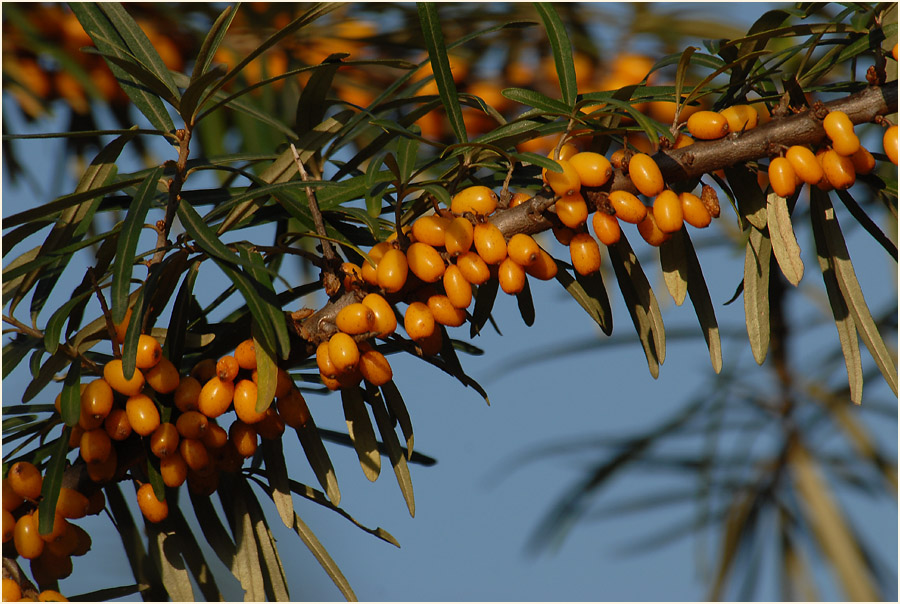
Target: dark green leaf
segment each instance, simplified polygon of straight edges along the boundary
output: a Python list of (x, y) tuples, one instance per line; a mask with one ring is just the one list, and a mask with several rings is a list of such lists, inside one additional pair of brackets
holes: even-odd
[(358, 386), (354, 387), (341, 389), (341, 396), (344, 414), (347, 425), (349, 435), (354, 445), (359, 461), (364, 473), (369, 480), (374, 482), (380, 473), (381, 465), (381, 460), (373, 427), (363, 399), (362, 392)]
[(516, 102), (556, 115), (566, 116), (571, 112), (571, 108), (566, 103), (553, 99), (536, 91), (520, 88), (505, 88), (500, 93), (505, 97)]
[(499, 287), (499, 283), (497, 279), (492, 279), (477, 288), (475, 295), (475, 306), (473, 310), (473, 316), (471, 320), (470, 337), (473, 337), (481, 332), (481, 330), (487, 322), (490, 316)]
[[(237, 13), (237, 5), (229, 5), (224, 8), (210, 28), (195, 59), (194, 66), (191, 75), (191, 85), (198, 81), (200, 77), (206, 74), (220, 44)], [(186, 89), (185, 96), (189, 92)]]
[(437, 11), (437, 5), (430, 2), (418, 2), (417, 6), (419, 19), (425, 43), (430, 59), (435, 81), (451, 127), (459, 142), (467, 142), (467, 135), (458, 96), (457, 88), (452, 76), (447, 49), (445, 44)]
[(203, 550), (201, 549), (192, 529), (185, 518), (180, 506), (170, 506), (169, 520), (174, 526), (174, 534), (178, 536), (179, 543), (181, 547), (181, 554), (190, 572), (200, 589), (206, 601), (225, 601), (217, 585), (212, 570), (206, 562)]
[(194, 261), (189, 268), (175, 299), (167, 331), (165, 342), (163, 349), (164, 354), (176, 367), (180, 366), (184, 351), (184, 346), (188, 322), (191, 312), (194, 285), (200, 268), (200, 261)]
[(766, 199), (757, 181), (756, 173), (745, 165), (741, 164), (733, 166), (726, 167), (724, 171), (733, 192), (736, 197), (741, 218), (754, 226), (758, 230), (766, 229)]
[(406, 458), (403, 454), (399, 440), (392, 426), (390, 417), (380, 393), (374, 386), (368, 392), (368, 399), (386, 450), (394, 470), (398, 484), (408, 508), (411, 517), (415, 517), (415, 502), (411, 478)]
[(715, 372), (720, 374), (722, 367), (722, 356), (720, 336), (715, 312), (696, 252), (686, 230), (682, 230), (680, 234), (687, 263), (687, 291), (699, 321), (710, 355), (712, 365)]
[(322, 62), (324, 66), (314, 71), (306, 84), (303, 88), (298, 101), (295, 116), (295, 131), (297, 136), (302, 136), (311, 130), (323, 120), (328, 106), (326, 100), (331, 89), (334, 76), (342, 64), (340, 59), (345, 58), (348, 54), (340, 53), (331, 55)]
[(574, 106), (577, 94), (577, 84), (571, 43), (568, 36), (565, 25), (556, 10), (555, 6), (551, 3), (539, 2), (534, 5), (542, 21), (548, 36), (555, 63), (556, 70), (561, 90), (563, 102), (570, 108)]
[(579, 274), (573, 279), (563, 263), (557, 260), (556, 262), (558, 267), (556, 278), (574, 300), (578, 302), (587, 313), (600, 327), (606, 335), (612, 334), (612, 313), (607, 293), (599, 271), (589, 276), (583, 276)]
[(30, 401), (46, 387), (55, 376), (57, 372), (62, 371), (65, 367), (71, 363), (71, 359), (60, 350), (53, 354), (45, 361), (43, 361), (37, 374), (29, 383), (22, 396), (22, 402), (26, 403)]
[(80, 418), (80, 398), (81, 390), (80, 386), (81, 370), (81, 363), (72, 363), (67, 373), (63, 388), (60, 395), (60, 412), (62, 419), (66, 426), (73, 427), (77, 424)]
[(69, 449), (69, 439), (72, 429), (71, 427), (64, 427), (61, 435), (56, 441), (55, 446), (48, 465), (44, 468), (41, 492), (41, 500), (38, 507), (39, 511), (39, 523), (38, 530), (41, 535), (49, 534), (53, 529), (55, 512), (66, 464), (66, 459)]
[(536, 317), (534, 305), (529, 282), (526, 278), (522, 291), (516, 294), (517, 305), (524, 323), (528, 326), (533, 326)]
[(340, 493), (335, 472), (314, 420), (310, 417), (306, 423), (295, 429), (305, 454), (320, 484), (331, 502), (336, 506), (340, 504)]
[(406, 455), (408, 460), (412, 459), (414, 439), (413, 429), (410, 416), (402, 397), (396, 385), (392, 380), (381, 386), (381, 390), (385, 401), (392, 417), (396, 419), (406, 440)]

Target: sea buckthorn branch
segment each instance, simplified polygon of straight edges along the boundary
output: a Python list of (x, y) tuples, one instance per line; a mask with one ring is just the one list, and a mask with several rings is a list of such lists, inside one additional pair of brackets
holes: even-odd
[(181, 193), (187, 174), (187, 163), (190, 152), (191, 129), (187, 128), (176, 130), (175, 137), (178, 143), (178, 157), (175, 162), (175, 170), (173, 178), (169, 181), (167, 206), (164, 220), (158, 222), (156, 226), (157, 234), (156, 254), (147, 262), (149, 267), (162, 262), (166, 254), (168, 245), (168, 236), (172, 226), (178, 205), (181, 201)]

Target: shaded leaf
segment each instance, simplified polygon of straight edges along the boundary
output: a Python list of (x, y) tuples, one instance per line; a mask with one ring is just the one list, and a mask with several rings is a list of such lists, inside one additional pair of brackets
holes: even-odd
[(318, 430), (311, 416), (308, 421), (295, 429), (305, 454), (316, 476), (319, 483), (328, 496), (329, 500), (336, 506), (340, 504), (341, 495), (339, 490), (335, 472)]
[(688, 272), (687, 259), (682, 238), (685, 229), (683, 228), (659, 246), (659, 255), (661, 268), (666, 286), (676, 305), (681, 306), (687, 294), (687, 280)]
[(434, 77), (450, 126), (458, 141), (464, 142), (468, 140), (464, 123), (456, 86), (451, 71), (447, 49), (441, 29), (441, 24), (437, 12), (437, 4), (430, 2), (417, 2), (417, 8), (421, 29), (430, 60)]
[(714, 308), (702, 270), (693, 245), (687, 232), (682, 229), (681, 236), (687, 263), (687, 286), (689, 295), (699, 321), (710, 355), (711, 362), (714, 370), (717, 374), (721, 372), (722, 366), (722, 355), (720, 335)]
[(478, 287), (475, 293), (475, 304), (471, 321), (470, 330), (470, 337), (473, 337), (481, 332), (481, 330), (487, 322), (490, 316), (495, 301), (499, 286), (499, 281), (496, 279), (491, 279)]
[(160, 570), (163, 585), (173, 601), (189, 602), (195, 600), (191, 583), (181, 552), (181, 540), (179, 535), (167, 532), (158, 525), (145, 521), (147, 531), (150, 542), (150, 554)]
[(610, 335), (612, 331), (612, 314), (608, 296), (599, 271), (589, 276), (584, 276), (576, 273), (575, 278), (565, 269), (565, 265), (556, 259), (558, 269), (556, 275), (557, 280), (599, 326), (606, 335)]
[(229, 518), (235, 545), (235, 558), (233, 572), (239, 580), (244, 591), (244, 601), (251, 602), (263, 601), (266, 597), (262, 570), (260, 566), (260, 560), (258, 546), (250, 513), (248, 509), (246, 497), (252, 497), (252, 493), (246, 493), (240, 487), (244, 479), (235, 478), (233, 482), (225, 488), (224, 480), (220, 482), (218, 493), (224, 509)]
[(532, 326), (536, 318), (534, 304), (531, 292), (530, 284), (527, 278), (525, 279), (523, 290), (516, 294), (517, 305), (521, 316), (526, 326)]
[(406, 503), (411, 517), (415, 517), (415, 502), (412, 482), (406, 458), (402, 452), (399, 440), (394, 430), (383, 399), (377, 388), (373, 387), (368, 391), (368, 398), (380, 433), (396, 476), (399, 487)]
[(767, 196), (767, 222), (774, 255), (784, 276), (792, 285), (797, 286), (803, 275), (804, 267), (800, 254), (800, 249), (793, 230), (787, 205), (787, 200), (773, 192)]
[(340, 569), (308, 526), (303, 521), (299, 516), (295, 514), (293, 527), (308, 548), (341, 592), (347, 601), (357, 601), (355, 594)]
[(193, 290), (201, 263), (200, 261), (194, 261), (190, 266), (175, 299), (163, 348), (164, 356), (170, 360), (176, 367), (180, 367), (183, 354), (185, 341), (187, 334), (188, 321), (191, 313), (191, 306), (193, 298)]
[(410, 416), (402, 397), (395, 383), (391, 380), (381, 386), (381, 390), (391, 416), (396, 419), (406, 440), (406, 455), (408, 460), (411, 460), (413, 453), (414, 435)]
[(249, 484), (243, 479), (241, 489), (247, 493), (247, 506), (254, 529), (258, 548), (260, 554), (259, 563), (263, 571), (262, 576), (266, 593), (270, 601), (290, 601), (286, 577), (283, 565), (264, 513), (257, 498), (253, 493)]
[(766, 198), (759, 186), (755, 172), (742, 163), (724, 168), (728, 182), (737, 202), (740, 217), (748, 222), (758, 230), (766, 228), (767, 221), (766, 208)]
[[(39, 514), (39, 524), (38, 528), (39, 534), (44, 535), (52, 533), (55, 517), (55, 512), (66, 464), (66, 459), (69, 449), (68, 443), (72, 428), (64, 427), (62, 433), (55, 443), (54, 449), (48, 464), (44, 469), (41, 490), (41, 500), (38, 506)], [(7, 429), (4, 425), (4, 435)]]
[(193, 85), (202, 75), (206, 74), (218, 48), (237, 12), (237, 6), (233, 5), (227, 5), (212, 24), (197, 54), (191, 76), (191, 84)]
[(225, 600), (217, 585), (211, 569), (204, 558), (204, 554), (182, 512), (181, 506), (170, 506), (169, 517), (170, 521), (174, 526), (174, 534), (178, 535), (181, 554), (190, 572), (200, 589), (206, 601), (221, 601)]
[(264, 438), (261, 443), (268, 481), (273, 501), (280, 516), (286, 527), (291, 528), (294, 511), (290, 488), (288, 473), (281, 440)]
[(354, 387), (341, 389), (341, 398), (349, 435), (352, 441), (364, 473), (370, 481), (375, 481), (380, 473), (381, 461), (373, 426), (365, 406), (361, 390), (358, 386)]
[(80, 397), (81, 363), (72, 363), (69, 368), (60, 397), (60, 414), (66, 426), (73, 427), (77, 424), (80, 418)]
[(215, 510), (209, 497), (196, 493), (190, 489), (188, 491), (197, 520), (205, 539), (222, 562), (228, 568), (239, 578), (235, 568), (236, 556), (236, 550), (235, 545)]
[(761, 365), (766, 358), (770, 339), (769, 308), (769, 282), (772, 245), (767, 233), (760, 230), (755, 227), (751, 227), (745, 254), (743, 299), (744, 299), (745, 318), (750, 345), (756, 362)]

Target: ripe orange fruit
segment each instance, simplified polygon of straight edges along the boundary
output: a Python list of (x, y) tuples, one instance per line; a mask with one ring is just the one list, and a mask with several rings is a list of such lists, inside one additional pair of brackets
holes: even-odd
[(419, 302), (412, 302), (407, 309), (404, 316), (404, 326), (407, 333), (411, 339), (418, 340), (427, 338), (433, 334), (436, 328), (434, 316), (426, 304)]
[(13, 537), (15, 548), (19, 555), (27, 559), (35, 559), (44, 551), (45, 543), (39, 536), (37, 523), (33, 514), (29, 513), (20, 517), (16, 523)]
[(835, 189), (842, 190), (851, 187), (855, 182), (855, 172), (852, 159), (848, 156), (837, 153), (834, 149), (825, 152), (821, 159), (823, 170), (828, 181)]
[(14, 535), (16, 520), (9, 510), (3, 509), (2, 514), (2, 542), (5, 543), (12, 539)]
[(562, 168), (562, 172), (556, 172), (545, 168), (543, 171), (543, 178), (545, 183), (553, 190), (556, 195), (563, 196), (572, 194), (578, 192), (581, 186), (581, 182), (578, 173), (569, 161), (561, 159), (557, 161)]
[(445, 248), (448, 253), (453, 256), (461, 254), (469, 251), (474, 241), (474, 226), (466, 217), (455, 217), (445, 229)]
[(139, 369), (135, 369), (134, 373), (130, 379), (126, 380), (122, 368), (122, 363), (121, 359), (112, 359), (104, 366), (103, 373), (103, 377), (112, 389), (126, 396), (133, 396), (140, 393), (145, 383), (145, 379), (143, 374)]
[(4, 577), (2, 580), (2, 600), (6, 602), (13, 602), (21, 600), (22, 594), (21, 589), (18, 583), (11, 578)]
[(548, 154), (547, 157), (551, 159), (564, 160), (568, 160), (579, 152), (577, 147), (571, 143), (565, 143), (559, 150), (558, 155), (554, 155), (556, 149), (552, 149)]
[(841, 111), (830, 111), (823, 120), (823, 125), (827, 135), (832, 142), (832, 149), (841, 156), (850, 156), (857, 152), (860, 147), (860, 141), (854, 131), (854, 125), (847, 115)]
[(555, 225), (551, 227), (551, 231), (558, 242), (565, 246), (568, 246), (576, 231), (566, 226), (557, 226)]
[(525, 269), (520, 265), (510, 258), (506, 258), (498, 267), (498, 278), (500, 287), (507, 294), (514, 295), (520, 292), (524, 289), (526, 281), (526, 276)]
[(212, 451), (225, 445), (228, 439), (227, 432), (213, 420), (210, 420), (206, 430), (202, 435), (201, 440), (208, 451)]
[(129, 398), (126, 402), (126, 414), (133, 431), (142, 436), (147, 436), (153, 433), (157, 429), (160, 424), (160, 416), (158, 408), (152, 399), (146, 395), (142, 394), (138, 394)]
[(266, 409), (263, 419), (255, 424), (254, 426), (258, 434), (262, 439), (273, 440), (282, 436), (285, 431), (286, 424), (277, 411), (276, 406), (273, 404)]
[(444, 262), (439, 252), (433, 247), (425, 243), (419, 242), (415, 242), (408, 247), (406, 256), (409, 268), (417, 277), (426, 283), (434, 283), (441, 279), (445, 268)]
[(117, 467), (117, 456), (116, 449), (112, 448), (108, 456), (104, 460), (86, 464), (88, 470), (88, 474), (92, 481), (99, 483), (106, 482), (112, 480), (116, 474)]
[(357, 366), (359, 359), (359, 351), (356, 343), (351, 336), (338, 332), (329, 339), (328, 346), (329, 357), (339, 374), (343, 373), (347, 373)]
[(81, 436), (86, 429), (81, 425), (84, 415), (82, 414), (79, 420), (79, 424), (73, 426), (70, 436), (68, 445), (70, 449), (75, 448), (79, 446)]
[(157, 523), (166, 519), (168, 515), (168, 504), (166, 500), (161, 501), (157, 498), (152, 486), (150, 483), (144, 483), (139, 488), (137, 492), (137, 501), (140, 509), (145, 518), (150, 522)]
[(521, 233), (516, 233), (510, 239), (507, 245), (507, 252), (509, 257), (518, 264), (523, 267), (532, 265), (539, 259), (540, 253), (540, 249), (536, 241), (529, 235)]
[(806, 147), (798, 145), (794, 145), (787, 150), (785, 157), (790, 163), (797, 177), (805, 183), (814, 185), (821, 181), (824, 176), (824, 172), (812, 151)]
[(140, 334), (137, 347), (137, 354), (135, 364), (137, 368), (142, 370), (152, 368), (159, 362), (162, 357), (162, 349), (160, 344), (153, 336), (146, 334)]
[(757, 126), (759, 117), (756, 109), (750, 105), (743, 104), (729, 107), (719, 112), (721, 116), (726, 119), (728, 126), (728, 131), (733, 132), (740, 132), (752, 129)]
[(214, 418), (219, 416), (227, 411), (233, 399), (234, 389), (234, 383), (231, 381), (221, 380), (218, 376), (214, 376), (204, 384), (201, 390), (198, 401), (198, 410), (209, 418)]
[(563, 196), (555, 204), (555, 210), (560, 221), (566, 226), (574, 229), (579, 227), (586, 222), (589, 213), (587, 205), (581, 194), (576, 192), (575, 194)]
[(898, 165), (898, 129), (897, 125), (891, 125), (885, 132), (883, 136), (883, 146), (885, 153), (894, 165)]
[(862, 145), (851, 157), (856, 174), (868, 174), (875, 168), (875, 160), (871, 153), (864, 147)]
[(393, 248), (391, 244), (387, 242), (379, 242), (369, 250), (368, 255), (374, 265), (367, 261), (363, 262), (361, 269), (363, 280), (372, 285), (378, 285), (377, 274), (377, 266), (386, 252)]
[(798, 180), (790, 161), (783, 157), (779, 157), (771, 160), (768, 171), (769, 182), (774, 192), (780, 196), (786, 198), (794, 194)]
[(415, 340), (416, 344), (420, 347), (423, 355), (430, 356), (437, 355), (442, 350), (443, 340), (442, 332), (440, 329), (436, 329), (430, 336)]
[(631, 179), (637, 189), (643, 194), (649, 197), (653, 197), (659, 194), (664, 188), (664, 181), (660, 170), (657, 164), (649, 155), (642, 153), (636, 153), (632, 157), (628, 165), (628, 172)]
[(525, 268), (525, 272), (529, 275), (540, 280), (549, 280), (554, 278), (558, 272), (558, 267), (554, 259), (542, 248), (540, 251), (540, 257), (537, 262)]
[(56, 506), (56, 512), (68, 519), (76, 519), (84, 517), (87, 514), (89, 506), (89, 499), (84, 495), (78, 491), (67, 487), (61, 487)]
[(592, 224), (595, 235), (604, 245), (612, 245), (619, 241), (621, 237), (621, 228), (615, 215), (611, 215), (601, 210), (593, 213)]
[[(14, 511), (24, 502), (24, 498), (15, 491), (12, 487), (12, 481), (8, 478), (3, 478), (2, 483), (2, 509), (10, 511)], [(40, 477), (39, 471), (36, 476)], [(40, 487), (37, 492), (40, 493)]]
[(690, 116), (687, 121), (687, 127), (690, 134), (694, 139), (709, 140), (718, 139), (724, 137), (729, 131), (729, 123), (725, 116), (719, 113), (712, 111), (703, 110), (695, 113)]
[[(377, 387), (389, 382), (392, 378), (392, 370), (388, 361), (384, 355), (378, 351), (370, 349), (363, 353), (360, 360), (359, 368), (365, 380)], [(286, 424), (288, 419), (285, 419)]]
[(89, 423), (99, 426), (112, 409), (113, 403), (113, 391), (109, 384), (102, 378), (98, 378), (88, 383), (86, 388), (82, 391), (81, 398), (81, 410), (83, 415), (88, 419), (93, 421)]
[(513, 208), (531, 199), (533, 195), (523, 192), (517, 192), (511, 197), (508, 208)]
[(217, 362), (211, 358), (205, 358), (200, 361), (191, 369), (190, 376), (196, 379), (199, 383), (204, 384), (210, 379), (216, 375), (216, 366)]
[(195, 378), (191, 376), (181, 377), (180, 382), (174, 393), (173, 397), (176, 408), (183, 412), (198, 409), (198, 403), (200, 394), (202, 387), (199, 381)]
[(216, 374), (221, 380), (228, 381), (233, 381), (237, 376), (240, 367), (236, 359), (231, 355), (225, 355), (218, 360), (216, 364)]
[(179, 434), (183, 438), (201, 439), (208, 427), (209, 421), (207, 417), (198, 411), (189, 411), (181, 414), (177, 419), (175, 424)]
[[(47, 534), (40, 534), (40, 537), (47, 543), (54, 541), (60, 538), (66, 530), (69, 522), (58, 512), (54, 512), (53, 528)], [(40, 524), (40, 516), (39, 511), (37, 508), (34, 512), (34, 519), (35, 523), (39, 528)]]
[(686, 147), (695, 143), (694, 139), (682, 132), (679, 132), (674, 142), (673, 148), (678, 149)]
[(445, 271), (443, 278), (443, 284), (446, 294), (450, 301), (456, 308), (465, 309), (470, 305), (472, 298), (472, 291), (471, 284), (466, 280), (458, 266), (454, 264), (450, 264)]
[(210, 463), (209, 455), (204, 445), (200, 440), (183, 438), (179, 441), (178, 451), (189, 468), (198, 471), (207, 467)]
[(405, 285), (408, 275), (409, 267), (407, 257), (403, 252), (395, 248), (388, 249), (378, 263), (378, 267), (376, 273), (377, 285), (389, 293), (394, 293), (400, 290)]
[[(477, 253), (483, 259), (486, 264), (498, 264), (504, 260), (507, 256), (507, 247), (505, 239), (501, 231), (492, 223), (486, 222), (475, 225), (474, 232), (474, 242)], [(471, 284), (476, 282), (470, 280)], [(459, 259), (457, 263), (459, 266)]]
[(241, 457), (248, 458), (254, 455), (258, 447), (258, 436), (255, 428), (239, 420), (235, 420), (231, 425), (229, 429), (229, 439)]
[(372, 311), (374, 318), (374, 322), (372, 327), (372, 331), (377, 332), (379, 338), (386, 338), (395, 331), (397, 324), (396, 316), (390, 304), (380, 295), (376, 293), (370, 293), (363, 298), (362, 303)]
[(457, 327), (463, 325), (466, 319), (466, 314), (465, 310), (455, 307), (450, 300), (448, 296), (440, 294), (435, 294), (428, 298), (427, 305), (437, 323), (448, 326)]
[(681, 202), (683, 217), (684, 221), (696, 228), (704, 228), (708, 226), (712, 219), (708, 209), (699, 197), (689, 192), (683, 192), (679, 196)]
[(167, 487), (174, 488), (178, 488), (185, 482), (187, 475), (187, 464), (179, 453), (176, 452), (160, 460), (160, 472), (163, 482)]
[(108, 434), (103, 429), (97, 429), (85, 431), (81, 438), (80, 447), (80, 455), (87, 463), (98, 462), (102, 462), (108, 458), (112, 449), (112, 444)]
[(487, 215), (492, 213), (496, 208), (498, 201), (497, 195), (489, 188), (485, 186), (478, 185), (468, 187), (457, 193), (451, 200), (451, 211), (455, 214), (462, 214), (466, 212), (470, 212), (474, 214)]
[(457, 257), (456, 264), (464, 278), (472, 285), (481, 285), (488, 281), (490, 277), (490, 272), (486, 263), (478, 253), (474, 252), (465, 252)]
[(115, 325), (115, 329), (116, 335), (117, 340), (120, 345), (124, 343), (126, 333), (132, 314), (132, 309), (130, 306), (126, 311), (123, 321)]
[(150, 442), (151, 450), (157, 457), (163, 458), (177, 451), (180, 439), (180, 436), (175, 425), (169, 422), (165, 422), (160, 424), (152, 433)]
[(336, 324), (339, 330), (352, 335), (362, 334), (373, 330), (375, 319), (373, 311), (362, 303), (351, 303), (340, 310), (336, 318)]
[(648, 212), (644, 220), (638, 224), (638, 230), (643, 239), (650, 245), (657, 247), (667, 240), (671, 235), (662, 231), (657, 225), (653, 212)]
[(318, 368), (321, 374), (330, 378), (336, 378), (339, 372), (333, 363), (330, 358), (327, 341), (323, 341), (318, 345), (316, 353), (316, 359)]
[[(66, 598), (58, 591), (50, 589), (41, 591), (38, 595), (38, 602), (67, 602), (70, 601)], [(69, 575), (67, 574), (58, 578), (64, 578)], [(69, 561), (70, 566), (72, 561)]]
[(445, 217), (437, 215), (426, 215), (419, 218), (412, 224), (412, 233), (417, 241), (435, 247), (443, 247), (445, 244), (445, 232), (451, 221), (451, 220)]
[(127, 413), (124, 409), (118, 408), (112, 410), (107, 416), (104, 421), (104, 429), (112, 440), (119, 441), (127, 439), (131, 434), (133, 430), (127, 417)]
[[(13, 464), (10, 468), (7, 478), (9, 487), (19, 496), (26, 499), (36, 499), (40, 496), (42, 487), (42, 476), (39, 469), (32, 463), (25, 461), (20, 461)], [(4, 509), (15, 509), (6, 507), (7, 501), (4, 495)]]
[(257, 412), (256, 407), (258, 392), (257, 385), (249, 380), (241, 380), (235, 385), (234, 402), (235, 412), (240, 420), (248, 424), (254, 424), (262, 421), (265, 417), (267, 411)]
[(582, 275), (589, 275), (599, 270), (601, 263), (601, 254), (599, 246), (596, 240), (588, 233), (583, 232), (575, 235), (572, 240), (569, 247), (572, 264), (575, 270)]
[[(306, 403), (299, 389), (295, 388), (290, 390), (288, 394), (278, 399), (276, 403), (277, 410), (284, 420), (285, 424), (293, 428), (298, 428), (304, 426), (310, 419), (310, 414)], [(361, 366), (364, 376), (365, 373)], [(361, 356), (361, 363), (363, 361)]]
[[(233, 356), (241, 369), (250, 370), (255, 370), (257, 365), (255, 353), (255, 345), (252, 338), (248, 338), (240, 343), (236, 348)], [(360, 269), (354, 265), (359, 276), (361, 278)]]
[(609, 161), (606, 157), (598, 153), (590, 152), (581, 152), (571, 156), (568, 160), (577, 173), (582, 186), (597, 187), (601, 186), (607, 182), (612, 175), (612, 167)]
[(666, 233), (674, 232), (681, 229), (683, 222), (683, 213), (681, 201), (676, 193), (670, 190), (665, 190), (655, 198), (652, 209), (657, 227), (662, 231)]

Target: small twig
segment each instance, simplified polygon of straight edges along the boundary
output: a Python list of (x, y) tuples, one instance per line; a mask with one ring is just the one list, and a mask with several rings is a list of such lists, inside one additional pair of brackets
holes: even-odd
[(156, 227), (157, 233), (156, 253), (147, 264), (151, 266), (160, 262), (164, 259), (168, 245), (168, 238), (178, 205), (182, 199), (180, 194), (186, 178), (188, 157), (190, 152), (189, 147), (191, 135), (191, 130), (187, 128), (176, 130), (176, 139), (179, 144), (179, 154), (175, 166), (175, 173), (168, 186), (169, 196), (164, 220), (158, 222)]
[(112, 346), (113, 354), (115, 358), (121, 358), (121, 352), (119, 348), (115, 325), (105, 299), (100, 288), (96, 278), (95, 272), (93, 267), (89, 267), (88, 272), (93, 287), (105, 319)]

